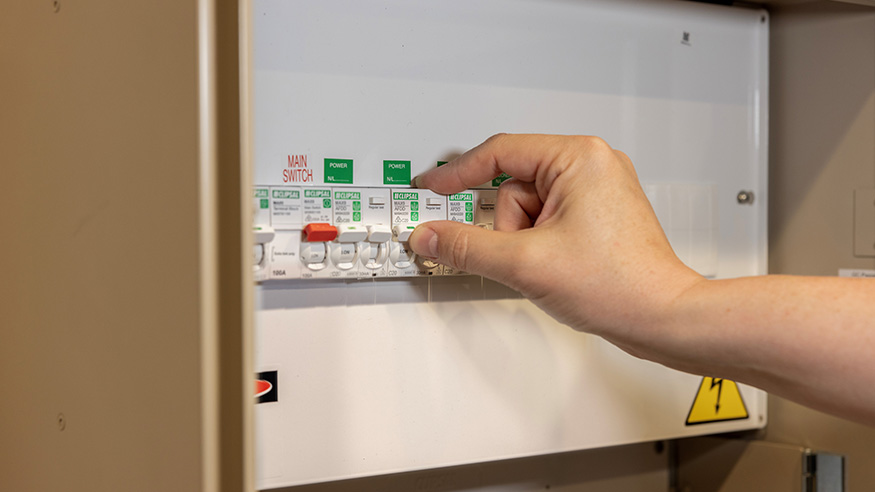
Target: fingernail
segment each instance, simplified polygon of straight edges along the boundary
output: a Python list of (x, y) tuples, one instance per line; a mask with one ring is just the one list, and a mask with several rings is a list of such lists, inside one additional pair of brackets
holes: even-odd
[(424, 257), (431, 259), (437, 259), (438, 255), (438, 235), (430, 228), (421, 226), (416, 229), (411, 237), (409, 243), (414, 252)]
[(412, 179), (411, 183), (411, 187), (414, 188), (419, 188), (420, 178), (420, 176), (416, 176)]

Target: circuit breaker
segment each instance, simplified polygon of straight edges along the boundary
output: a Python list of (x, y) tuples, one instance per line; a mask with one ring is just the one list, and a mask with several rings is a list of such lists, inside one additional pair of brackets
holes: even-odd
[(449, 195), (440, 195), (428, 190), (405, 188), (327, 188), (271, 187), (255, 187), (253, 194), (255, 214), (255, 247), (254, 268), (256, 280), (311, 279), (327, 278), (340, 279), (456, 275), (464, 273), (417, 256), (409, 249), (407, 242), (409, 236), (419, 223), (438, 220), (450, 220), (492, 229), (497, 190), (471, 190)]

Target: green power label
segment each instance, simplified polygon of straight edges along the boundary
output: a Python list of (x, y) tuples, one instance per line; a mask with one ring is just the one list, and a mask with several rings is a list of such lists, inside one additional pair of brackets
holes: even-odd
[(331, 190), (308, 189), (304, 191), (304, 193), (306, 198), (331, 198)]
[(272, 194), (274, 199), (300, 199), (300, 192), (297, 190), (281, 190), (275, 189)]
[(361, 192), (353, 192), (335, 191), (334, 196), (335, 200), (361, 200)]
[(353, 184), (353, 159), (344, 159), (326, 158), (324, 161), (324, 179), (325, 183), (330, 183)]
[(512, 177), (506, 173), (502, 173), (502, 174), (498, 176), (492, 180), (492, 185), (494, 186), (498, 186), (503, 182)]
[(409, 185), (411, 178), (411, 161), (391, 160), (383, 160), (384, 174), (383, 183), (391, 185), (397, 184), (404, 185)]
[(394, 192), (393, 195), (393, 200), (418, 200), (418, 192)]

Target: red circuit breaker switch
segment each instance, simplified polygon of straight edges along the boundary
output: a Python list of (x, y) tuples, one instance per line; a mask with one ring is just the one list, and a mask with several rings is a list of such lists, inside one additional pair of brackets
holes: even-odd
[(336, 227), (326, 223), (310, 223), (305, 226), (304, 230), (307, 242), (325, 242), (334, 240), (337, 236), (338, 232)]

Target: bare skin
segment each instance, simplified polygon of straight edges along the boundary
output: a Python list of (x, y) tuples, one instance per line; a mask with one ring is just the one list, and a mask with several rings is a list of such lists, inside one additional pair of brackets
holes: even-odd
[(416, 253), (447, 265), (497, 280), (517, 290), (559, 321), (575, 329), (604, 337), (629, 353), (683, 371), (740, 381), (829, 413), (875, 426), (875, 280), (825, 277), (767, 276), (708, 281), (684, 265), (674, 254), (639, 183), (630, 158), (596, 137), (525, 135), (497, 135), (448, 164), (417, 177), (415, 185), (446, 194), (462, 191), (506, 172), (514, 177), (499, 187), (494, 231), (448, 221), (430, 222), (417, 226), (408, 243)]

